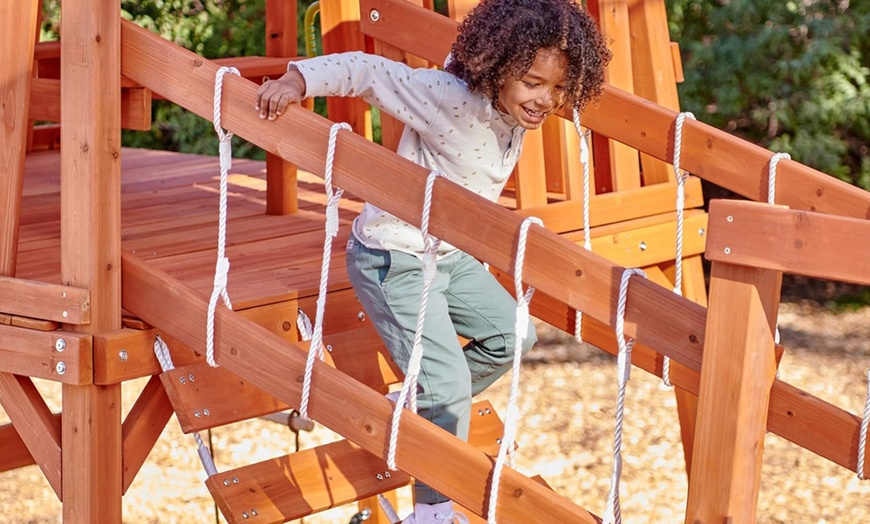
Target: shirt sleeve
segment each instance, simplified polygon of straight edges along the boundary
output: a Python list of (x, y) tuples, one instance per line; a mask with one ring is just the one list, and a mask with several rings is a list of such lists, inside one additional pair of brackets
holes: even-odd
[(397, 119), (421, 134), (425, 133), (437, 115), (446, 86), (445, 73), (432, 69), (413, 69), (404, 64), (381, 57), (360, 52), (348, 52), (291, 62), (291, 67), (296, 67), (305, 79), (307, 97), (326, 96), (357, 96)]

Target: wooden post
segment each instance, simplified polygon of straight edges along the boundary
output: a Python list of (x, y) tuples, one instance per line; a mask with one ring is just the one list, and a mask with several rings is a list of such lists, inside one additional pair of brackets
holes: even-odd
[[(107, 332), (121, 328), (120, 236), (120, 4), (115, 0), (81, 0), (62, 3), (62, 73), (61, 110), (63, 125), (61, 131), (61, 274), (63, 284), (89, 289), (91, 298), (91, 324), (83, 327), (89, 333)], [(122, 467), (121, 450), (121, 388), (117, 386), (63, 385), (62, 462), (63, 513), (65, 522), (121, 522)]]
[[(266, 55), (270, 57), (292, 57), (297, 55), (297, 9), (295, 0), (266, 0)], [(297, 189), (297, 167), (271, 153), (267, 153), (266, 166), (267, 175), (266, 206), (266, 214), (279, 215), (292, 214), (298, 212)]]
[(37, 14), (41, 7), (41, 2), (34, 0), (6, 2), (3, 9), (4, 14), (0, 23), (0, 45), (5, 57), (0, 63), (0, 148), (0, 276), (14, 276), (15, 271), (24, 168), (24, 161), (28, 131), (28, 109), (32, 71)]
[[(359, 28), (360, 12), (358, 0), (321, 0), (320, 19), (321, 23), (324, 54), (365, 49), (364, 38)], [(363, 100), (356, 98), (340, 98), (332, 97), (327, 99), (327, 108), (329, 119), (335, 122), (345, 122), (351, 125), (355, 132), (370, 139), (372, 138), (371, 123), (371, 109)]]
[(779, 271), (738, 266), (714, 260), (711, 275), (710, 303), (706, 325), (706, 336), (699, 389), (697, 427), (685, 522), (689, 524), (756, 523), (756, 510), (771, 388), (775, 379), (776, 368), (774, 334), (782, 275)]

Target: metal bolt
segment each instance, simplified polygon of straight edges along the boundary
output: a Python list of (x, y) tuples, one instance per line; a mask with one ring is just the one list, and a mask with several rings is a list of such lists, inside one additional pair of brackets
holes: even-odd
[(247, 512), (243, 512), (242, 514), (243, 518), (248, 519), (249, 517), (248, 513)]
[(502, 440), (501, 438), (496, 438), (496, 442), (499, 444), (501, 444)]
[(731, 216), (729, 215), (726, 220), (727, 220), (729, 223), (734, 221), (733, 216)]
[(698, 230), (699, 236), (704, 236), (705, 232), (705, 228), (699, 228), (699, 232)]
[(225, 486), (229, 486), (230, 485), (230, 481), (225, 479), (223, 482), (223, 483)]
[(233, 484), (239, 484), (239, 479), (237, 477), (233, 477), (232, 480)]
[(66, 318), (68, 317), (68, 313), (67, 311), (63, 311), (62, 314), (63, 317)]
[(333, 350), (333, 349), (332, 345), (326, 345), (326, 348), (327, 352), (332, 352)]
[(724, 250), (725, 254), (730, 254), (731, 252), (731, 248), (729, 247), (725, 247)]
[(199, 410), (195, 410), (194, 415), (196, 418), (200, 418), (201, 416), (201, 414)]
[(375, 23), (379, 21), (380, 19), (380, 14), (378, 10), (373, 8), (370, 12), (370, 20)]
[(203, 409), (203, 412), (202, 412), (204, 416), (210, 416), (210, 413), (208, 409)]
[(483, 410), (478, 410), (478, 414), (479, 416), (483, 416), (484, 412), (483, 414)]
[(390, 478), (391, 476), (390, 472), (389, 471), (385, 471), (384, 475), (386, 478)]
[(364, 312), (363, 311), (359, 311), (357, 315), (358, 320), (361, 322), (365, 321), (366, 316)]
[(66, 343), (64, 339), (58, 339), (55, 344), (55, 349), (59, 352), (65, 351), (64, 350), (66, 346)]
[(195, 380), (195, 378), (193, 374), (189, 374), (188, 376), (188, 380), (191, 382), (194, 382)]
[(486, 414), (491, 414), (492, 412), (490, 408), (486, 408), (485, 411)]
[(259, 514), (258, 513), (256, 509), (252, 509), (251, 512), (251, 514), (255, 516)]
[(185, 384), (186, 382), (186, 377), (182, 376), (180, 376), (179, 379), (180, 383)]
[(120, 361), (125, 362), (128, 360), (128, 354), (126, 350), (120, 350), (118, 355), (120, 360)]
[(66, 365), (65, 363), (61, 361), (56, 364), (56, 372), (60, 375), (61, 375), (65, 374), (66, 370)]
[(641, 251), (645, 251), (647, 248), (647, 247), (646, 243), (642, 241), (641, 243), (640, 241), (639, 247)]
[(376, 476), (376, 479), (379, 481), (384, 480), (384, 478), (382, 474), (378, 473)]

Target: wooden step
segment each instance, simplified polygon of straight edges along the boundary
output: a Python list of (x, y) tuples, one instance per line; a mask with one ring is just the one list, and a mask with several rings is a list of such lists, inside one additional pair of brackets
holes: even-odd
[[(215, 475), (206, 480), (206, 484), (222, 513), (229, 523), (270, 523), (285, 522), (406, 486), (411, 482), (411, 477), (399, 471), (390, 472), (384, 460), (345, 440), (341, 440)], [(497, 439), (503, 434), (503, 424), (488, 400), (473, 403), (469, 443), (491, 455), (498, 452)]]

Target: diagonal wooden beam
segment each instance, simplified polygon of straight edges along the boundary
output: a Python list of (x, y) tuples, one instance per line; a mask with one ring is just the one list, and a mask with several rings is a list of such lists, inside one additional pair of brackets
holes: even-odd
[(17, 430), (27, 448), (58, 497), (61, 498), (61, 428), (60, 419), (51, 412), (29, 377), (0, 373), (0, 402)]
[[(493, 464), (488, 456), (411, 412), (403, 415), (396, 462), (400, 469), (425, 482), (477, 514), (484, 514), (487, 506), (488, 484)], [(287, 341), (226, 308), (217, 308), (215, 324), (217, 362), (268, 393), (290, 405), (299, 405), (306, 354), (303, 348)], [(387, 453), (392, 404), (380, 394), (321, 362), (316, 362), (313, 375), (314, 393), (309, 401), (312, 418), (377, 456), (384, 458)], [(190, 346), (202, 348), (205, 344), (207, 301), (175, 279), (131, 254), (124, 254), (122, 265), (124, 283), (122, 301), (125, 309)], [(555, 522), (598, 523), (592, 514), (515, 471), (508, 469), (502, 475), (499, 497), (499, 518), (507, 522), (533, 522), (542, 514)]]
[(159, 377), (155, 375), (148, 382), (124, 420), (122, 428), (123, 492), (126, 492), (173, 414), (173, 410)]

